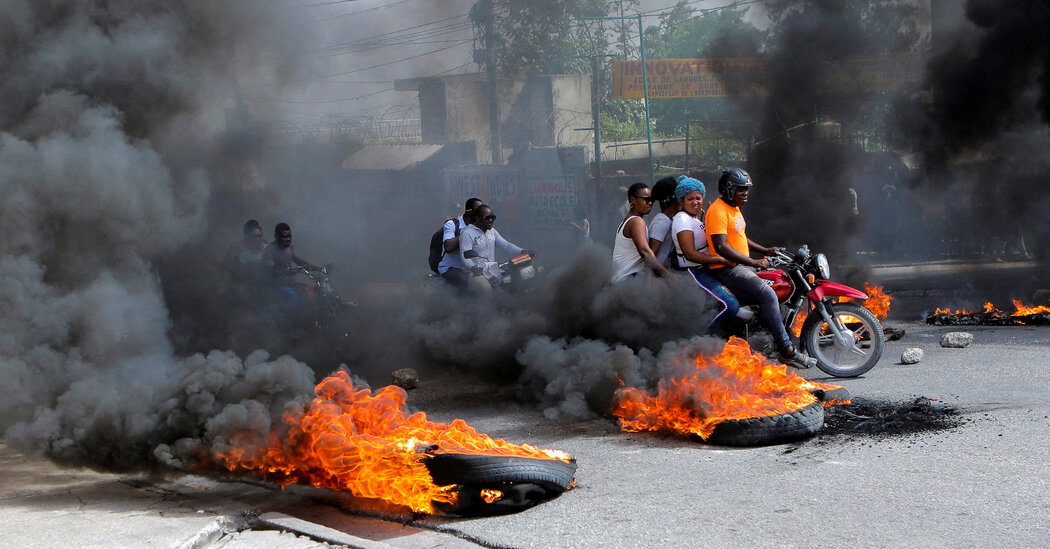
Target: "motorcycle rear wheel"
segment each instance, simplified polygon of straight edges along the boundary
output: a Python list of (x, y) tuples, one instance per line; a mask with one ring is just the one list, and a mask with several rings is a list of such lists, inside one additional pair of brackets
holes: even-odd
[(837, 377), (857, 377), (867, 372), (875, 366), (883, 353), (884, 341), (883, 328), (878, 320), (869, 310), (855, 303), (828, 303), (830, 315), (838, 317), (846, 327), (854, 335), (855, 343), (850, 349), (841, 349), (836, 346), (834, 333), (819, 314), (811, 313), (803, 325), (800, 338), (803, 349), (811, 356), (817, 360), (817, 367), (829, 375)]

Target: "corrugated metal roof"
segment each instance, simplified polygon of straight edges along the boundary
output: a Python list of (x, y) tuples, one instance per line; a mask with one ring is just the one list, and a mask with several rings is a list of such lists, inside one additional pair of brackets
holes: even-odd
[(343, 168), (351, 170), (388, 170), (397, 171), (411, 169), (432, 157), (444, 148), (444, 145), (434, 144), (394, 144), (392, 145), (366, 145), (347, 158), (343, 163)]

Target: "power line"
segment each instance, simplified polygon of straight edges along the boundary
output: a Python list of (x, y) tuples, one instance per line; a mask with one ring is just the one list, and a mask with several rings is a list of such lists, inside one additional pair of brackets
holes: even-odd
[(329, 6), (353, 2), (360, 0), (333, 0), (328, 2), (322, 2), (310, 4), (303, 4), (293, 5), (290, 7), (320, 7)]
[[(395, 91), (393, 87), (389, 87), (378, 91), (368, 93), (353, 97), (336, 99), (314, 100), (283, 100), (279, 101), (254, 99), (246, 99), (246, 101), (254, 103), (273, 103), (296, 104), (326, 104), (353, 101), (366, 98), (386, 92)], [(463, 68), (472, 63), (469, 61), (462, 64), (431, 75), (423, 78), (429, 78), (447, 74)], [(375, 82), (378, 84), (390, 84), (389, 80), (382, 82)]]
[(418, 58), (436, 53), (467, 44), (473, 43), (473, 38), (448, 46), (420, 54), (375, 65), (356, 69), (317, 77), (311, 80), (321, 80), (337, 76), (341, 76), (391, 65)]
[(351, 46), (363, 43), (367, 43), (374, 40), (381, 39), (385, 40), (392, 39), (399, 39), (404, 37), (397, 37), (404, 32), (434, 25), (440, 23), (450, 21), (461, 18), (467, 17), (467, 14), (463, 14), (454, 16), (397, 30), (379, 34), (353, 41), (329, 46), (326, 48), (336, 48), (344, 46)]
[(326, 18), (323, 20), (330, 20), (375, 11), (416, 0), (399, 0), (397, 1), (357, 11), (333, 15)]
[(470, 28), (470, 24), (464, 25), (458, 24), (453, 26), (402, 36), (381, 40), (360, 42), (337, 46), (332, 46), (319, 50), (326, 57), (330, 57), (379, 49), (394, 46), (449, 42), (455, 41), (455, 39), (443, 40), (430, 40), (430, 39), (461, 32)]

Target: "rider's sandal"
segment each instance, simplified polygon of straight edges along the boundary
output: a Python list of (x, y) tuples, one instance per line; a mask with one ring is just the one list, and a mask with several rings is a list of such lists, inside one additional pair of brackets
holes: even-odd
[(799, 369), (807, 369), (811, 368), (817, 364), (817, 360), (800, 352), (796, 349), (789, 357), (782, 355), (780, 357), (781, 362), (789, 366)]

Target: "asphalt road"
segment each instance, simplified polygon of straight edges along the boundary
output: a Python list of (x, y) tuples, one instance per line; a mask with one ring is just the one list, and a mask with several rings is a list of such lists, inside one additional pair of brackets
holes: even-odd
[[(0, 444), (0, 545), (14, 547), (315, 547), (326, 543), (357, 547), (874, 547), (1048, 547), (1050, 462), (1045, 456), (1050, 430), (1050, 327), (931, 327), (898, 315), (886, 324), (906, 329), (905, 338), (889, 343), (880, 364), (862, 378), (836, 381), (850, 389), (858, 402), (888, 408), (920, 398), (932, 399), (929, 409), (949, 421), (949, 428), (908, 434), (821, 433), (803, 442), (759, 448), (723, 448), (672, 435), (622, 432), (607, 418), (573, 423), (549, 421), (531, 406), (514, 402), (514, 388), (463, 383), (455, 378), (424, 379), (421, 387), (410, 392), (409, 403), (442, 422), (460, 417), (481, 431), (506, 440), (565, 450), (578, 458), (576, 487), (553, 500), (517, 514), (485, 518), (412, 517), (340, 494), (306, 488), (278, 491), (266, 486), (194, 477), (119, 476), (59, 469), (48, 462), (22, 456)], [(974, 333), (974, 343), (965, 349), (941, 348), (940, 335), (959, 330)], [(926, 355), (918, 365), (897, 363), (906, 347), (920, 347)], [(907, 303), (897, 311), (929, 303), (930, 297), (901, 293)], [(816, 370), (802, 372), (808, 378), (828, 381)]]
[[(572, 425), (548, 423), (523, 409), (514, 412), (496, 404), (460, 412), (476, 427), (491, 434), (565, 450), (578, 457), (577, 487), (551, 502), (522, 513), (505, 517), (454, 521), (431, 519), (424, 524), (444, 526), (492, 545), (514, 547), (816, 547), (894, 547), (919, 545), (928, 547), (1047, 546), (1050, 466), (1044, 454), (1050, 435), (1050, 358), (1050, 328), (974, 328), (975, 343), (964, 349), (940, 348), (940, 335), (952, 328), (897, 324), (908, 332), (903, 340), (889, 343), (882, 362), (863, 378), (840, 381), (859, 399), (884, 403), (907, 402), (921, 396), (933, 399), (933, 409), (957, 409), (958, 426), (946, 430), (905, 435), (821, 435), (797, 444), (731, 450), (664, 435), (620, 433), (606, 419)], [(926, 355), (919, 365), (897, 365), (904, 347), (921, 347)], [(438, 410), (435, 401), (430, 412), (438, 418), (453, 411)]]

